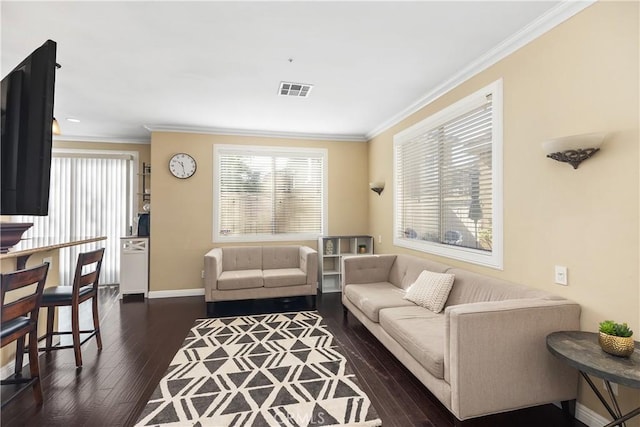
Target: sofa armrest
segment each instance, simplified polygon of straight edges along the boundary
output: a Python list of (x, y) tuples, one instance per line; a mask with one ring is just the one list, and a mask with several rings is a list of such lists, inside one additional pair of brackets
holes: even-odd
[(391, 269), (397, 255), (355, 255), (353, 256), (343, 257), (342, 266), (342, 290), (347, 285), (386, 282), (388, 282)]
[(204, 255), (204, 273), (205, 295), (206, 301), (211, 290), (217, 289), (217, 281), (222, 271), (222, 261), (223, 253), (221, 248), (215, 248)]
[(445, 379), (451, 385), (451, 410), (460, 420), (506, 410), (543, 404), (551, 402), (575, 399), (577, 395), (578, 373), (548, 352), (546, 345), (546, 336), (555, 331), (580, 329), (580, 306), (568, 300), (534, 299), (522, 299), (464, 304), (448, 307), (445, 312), (445, 347), (444, 360)]
[(299, 264), (302, 271), (306, 273), (307, 277), (307, 285), (317, 285), (318, 279), (318, 256), (317, 251), (307, 246), (301, 246), (299, 250), (300, 259)]

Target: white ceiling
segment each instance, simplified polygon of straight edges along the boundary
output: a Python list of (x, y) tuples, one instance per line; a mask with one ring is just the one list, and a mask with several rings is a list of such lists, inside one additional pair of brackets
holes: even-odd
[[(55, 111), (65, 139), (106, 140), (150, 140), (149, 128), (296, 135), (357, 139), (370, 137), (428, 98), (447, 88), (446, 83), (492, 58), (499, 49), (523, 42), (525, 33), (541, 32), (548, 18), (567, 5), (561, 1), (472, 2), (344, 2), (203, 2), (1, 2), (1, 61), (2, 77), (48, 38), (58, 42), (57, 60), (63, 67), (57, 71)], [(282, 80), (315, 85), (309, 98), (289, 98), (276, 95)], [(68, 122), (66, 118), (80, 118), (80, 123)]]

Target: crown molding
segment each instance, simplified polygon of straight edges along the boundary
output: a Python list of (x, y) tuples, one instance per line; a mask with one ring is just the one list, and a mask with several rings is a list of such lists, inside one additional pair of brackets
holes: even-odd
[(406, 108), (366, 134), (366, 139), (370, 140), (434, 101), (448, 92), (506, 57), (596, 2), (596, 0), (564, 0), (531, 23), (487, 52), (479, 58), (472, 62), (452, 77), (439, 85)]
[[(225, 128), (157, 125), (143, 125), (149, 132), (172, 132), (276, 138), (335, 141), (367, 142), (426, 106), (458, 86), (506, 57), (593, 4), (598, 0), (564, 0), (546, 12), (537, 19), (478, 58), (447, 80), (438, 85), (407, 107), (365, 134), (334, 134), (256, 130)], [(54, 141), (91, 142), (134, 144), (150, 144), (150, 138), (123, 138), (101, 137), (62, 136), (54, 137)]]
[(316, 133), (288, 132), (257, 130), (205, 127), (177, 126), (155, 125), (144, 125), (144, 128), (151, 132), (168, 132), (191, 133), (203, 134), (222, 135), (243, 136), (260, 137), (315, 140), (336, 141), (365, 142), (368, 140), (365, 135), (353, 134), (326, 134)]
[(128, 144), (150, 144), (150, 138), (129, 138), (107, 137), (78, 136), (77, 136), (60, 136), (52, 138), (54, 142), (77, 142), (100, 143), (105, 143)]

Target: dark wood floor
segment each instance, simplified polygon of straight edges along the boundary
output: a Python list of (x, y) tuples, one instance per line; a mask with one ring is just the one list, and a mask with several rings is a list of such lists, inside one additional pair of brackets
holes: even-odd
[[(1, 411), (0, 421), (3, 426), (127, 426), (133, 425), (195, 320), (207, 316), (203, 297), (123, 301), (117, 299), (117, 288), (101, 290), (101, 325), (103, 341), (103, 352), (97, 353), (95, 339), (88, 342), (82, 347), (84, 367), (76, 370), (72, 350), (61, 350), (40, 358), (40, 363), (45, 401), (42, 407), (36, 406), (29, 390)], [(371, 399), (383, 422), (383, 427), (399, 427), (418, 426), (429, 427), (452, 426), (454, 418), (420, 382), (410, 373), (351, 315), (345, 324), (338, 294), (327, 294), (317, 298), (317, 306), (357, 375), (363, 389)], [(551, 404), (539, 407), (471, 420), (464, 423), (464, 427), (537, 427), (570, 426), (561, 410)], [(273, 308), (268, 306), (255, 304), (230, 304), (215, 307), (218, 315), (231, 315)], [(300, 305), (293, 302), (283, 309), (297, 310)], [(2, 394), (9, 392), (3, 387)]]

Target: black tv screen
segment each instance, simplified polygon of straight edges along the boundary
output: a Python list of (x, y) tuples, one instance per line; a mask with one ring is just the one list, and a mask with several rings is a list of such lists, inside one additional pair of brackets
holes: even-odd
[(52, 131), (56, 62), (56, 42), (48, 40), (4, 77), (1, 84), (1, 113), (0, 188), (0, 215), (29, 215), (46, 216), (48, 211), (52, 142)]

